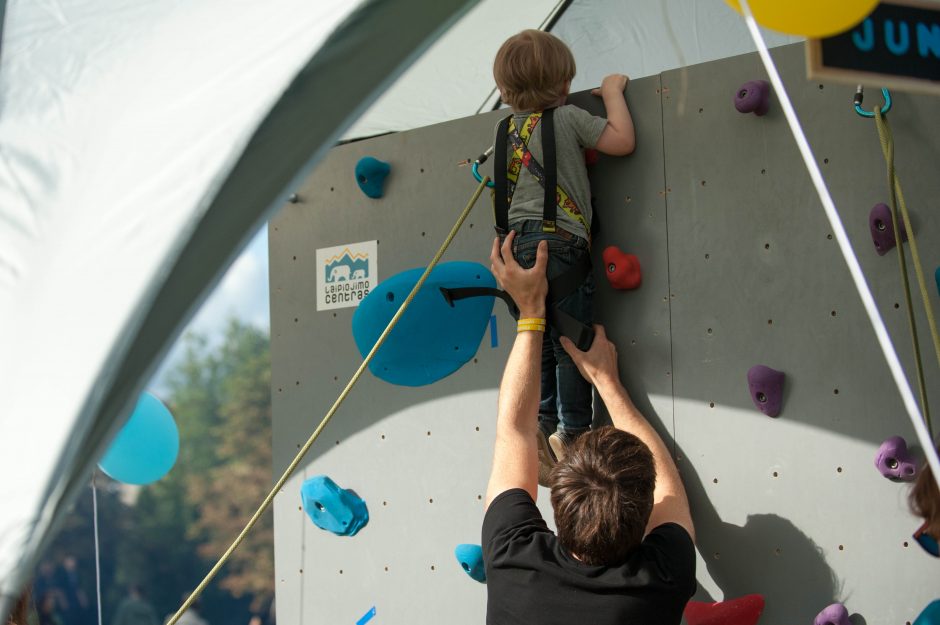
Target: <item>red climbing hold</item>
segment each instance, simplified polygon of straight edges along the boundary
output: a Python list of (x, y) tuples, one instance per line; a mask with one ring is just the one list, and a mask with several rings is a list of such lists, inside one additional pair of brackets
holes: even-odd
[(752, 594), (726, 601), (713, 603), (689, 601), (683, 615), (688, 625), (756, 625), (765, 605), (764, 596), (756, 594)]
[(608, 246), (604, 251), (602, 256), (605, 267), (605, 274), (611, 285), (616, 289), (629, 290), (638, 288), (642, 280), (642, 275), (640, 263), (635, 255), (625, 253), (615, 246)]
[(591, 166), (595, 164), (599, 161), (599, 154), (597, 150), (592, 148), (586, 148), (584, 152), (586, 166)]

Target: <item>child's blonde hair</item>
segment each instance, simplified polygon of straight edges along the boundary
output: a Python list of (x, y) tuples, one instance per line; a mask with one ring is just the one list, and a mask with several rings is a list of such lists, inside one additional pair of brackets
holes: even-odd
[(570, 50), (560, 39), (546, 32), (528, 29), (509, 38), (502, 44), (495, 58), (493, 70), (495, 80), (506, 103), (518, 111), (539, 110), (553, 106), (565, 95), (566, 84), (572, 80), (576, 71), (574, 58)]

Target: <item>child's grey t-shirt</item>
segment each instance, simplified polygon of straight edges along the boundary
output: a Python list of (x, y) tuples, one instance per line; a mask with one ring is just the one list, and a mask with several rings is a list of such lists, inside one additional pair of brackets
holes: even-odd
[[(594, 148), (607, 123), (606, 119), (597, 117), (574, 105), (563, 105), (554, 110), (556, 145), (556, 164), (558, 184), (566, 191), (580, 210), (589, 226), (592, 218), (591, 196), (583, 149)], [(544, 191), (536, 178), (523, 166), (513, 195), (509, 213), (509, 224), (523, 220), (534, 219), (541, 220), (543, 215)], [(587, 239), (589, 234), (581, 224), (558, 206), (556, 218), (557, 225), (574, 234)], [(541, 120), (528, 142), (529, 150), (540, 164), (544, 164), (541, 136)], [(514, 113), (515, 126), (519, 129), (531, 112)], [(511, 160), (511, 144), (509, 157)]]

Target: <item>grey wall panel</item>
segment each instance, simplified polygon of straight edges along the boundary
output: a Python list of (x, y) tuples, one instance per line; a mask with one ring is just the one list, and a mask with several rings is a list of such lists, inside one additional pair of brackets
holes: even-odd
[[(908, 538), (917, 523), (904, 510), (905, 487), (885, 481), (871, 465), (879, 442), (895, 433), (913, 439), (913, 433), (813, 187), (776, 101), (764, 118), (736, 113), (731, 99), (741, 83), (765, 76), (757, 55), (747, 55), (664, 74), (663, 113), (668, 195), (677, 442), (708, 573), (726, 597), (757, 591), (768, 596), (764, 624), (810, 620), (825, 604), (838, 599), (873, 623), (911, 620), (940, 590), (928, 568), (935, 565)], [(805, 81), (801, 46), (794, 46), (774, 53), (902, 358), (911, 367), (910, 348), (900, 296), (896, 257), (875, 255), (867, 228), (868, 209), (886, 196), (883, 168), (873, 122), (861, 120), (851, 109), (851, 89)], [(899, 163), (911, 198), (936, 198), (938, 181), (925, 170), (937, 148), (936, 124), (929, 125), (929, 100), (904, 97), (892, 117), (898, 116), (897, 140), (907, 152)], [(751, 407), (745, 373), (753, 364), (765, 364), (787, 372), (786, 401), (780, 418), (770, 420)], [(922, 208), (917, 216), (928, 268), (936, 267), (937, 218)], [(927, 351), (928, 379), (937, 380), (936, 359)], [(684, 99), (675, 96), (681, 82), (687, 81)]]
[[(637, 126), (638, 148), (628, 159), (603, 158), (590, 172), (603, 226), (594, 244), (596, 260), (609, 243), (639, 256), (645, 277), (641, 289), (627, 293), (610, 289), (598, 266), (597, 316), (618, 344), (623, 378), (638, 404), (677, 452), (700, 538), (699, 598), (720, 599), (757, 591), (768, 598), (763, 624), (808, 621), (832, 600), (842, 600), (869, 623), (910, 621), (940, 590), (928, 567), (935, 566), (909, 538), (917, 523), (905, 510), (906, 487), (883, 480), (872, 465), (876, 446), (893, 433), (913, 439), (895, 389), (777, 103), (766, 117), (741, 116), (731, 104), (740, 83), (764, 75), (757, 57), (749, 54), (632, 82), (627, 93)], [(286, 623), (354, 623), (374, 605), (381, 623), (483, 622), (486, 589), (463, 575), (452, 554), (457, 543), (478, 543), (484, 493), (492, 455), (496, 391), (515, 328), (498, 301), (498, 348), (485, 335), (474, 360), (432, 386), (404, 389), (365, 375), (274, 505), (279, 617)], [(275, 471), (283, 470), (361, 362), (349, 329), (353, 309), (316, 312), (316, 249), (378, 239), (379, 279), (426, 264), (476, 186), (462, 162), (490, 144), (497, 113), (337, 147), (270, 225)], [(885, 197), (883, 167), (873, 125), (851, 112), (851, 89), (805, 82), (799, 46), (774, 51), (905, 365), (912, 366), (895, 256), (876, 256), (867, 231), (867, 210)], [(938, 140), (929, 99), (898, 96), (892, 116), (898, 143), (898, 166), (915, 218), (928, 271), (937, 265), (938, 220), (924, 202), (940, 192), (930, 166), (937, 162)], [(317, 529), (298, 507), (302, 479), (325, 473), (368, 501), (372, 521), (355, 538), (339, 538)], [(788, 373), (784, 411), (777, 420), (764, 417), (749, 403), (746, 369), (761, 362)], [(443, 260), (488, 261), (493, 217), (485, 195)], [(364, 154), (389, 161), (393, 168), (383, 199), (368, 200), (356, 186), (352, 168)], [(573, 100), (600, 114), (600, 100), (580, 93)], [(928, 380), (940, 374), (925, 340)], [(547, 491), (538, 503), (550, 521)]]
[[(515, 328), (502, 303), (497, 301), (499, 347), (492, 349), (488, 332), (474, 360), (453, 375), (425, 388), (391, 386), (366, 374), (312, 450), (301, 476), (291, 481), (276, 504), (278, 611), (284, 622), (324, 623), (355, 622), (373, 606), (384, 623), (446, 622), (480, 623), (485, 615), (485, 588), (465, 576), (452, 553), (458, 543), (479, 543), (483, 496), (491, 464), (497, 386)], [(491, 141), (495, 124), (502, 112), (337, 147), (271, 225), (272, 345), (274, 363), (275, 471), (283, 470), (361, 361), (349, 330), (353, 309), (316, 312), (315, 249), (377, 238), (380, 279), (427, 263), (476, 186), (467, 167), (457, 162), (477, 156)], [(612, 242), (640, 256), (644, 271), (644, 288), (630, 293), (614, 292), (599, 273), (600, 320), (610, 324), (613, 336), (631, 345), (630, 352), (643, 366), (632, 367), (628, 375), (637, 387), (648, 387), (658, 399), (641, 401), (648, 411), (655, 409), (669, 429), (672, 421), (667, 271), (659, 77), (632, 83), (629, 94), (637, 123), (639, 152), (629, 159), (601, 159), (592, 175), (604, 223), (595, 251)], [(343, 487), (352, 488), (368, 502), (370, 524), (355, 538), (339, 538), (315, 528), (299, 508), (299, 488), (302, 478), (327, 473)], [(487, 193), (474, 211), (443, 260), (473, 260), (487, 265), (493, 235), (491, 206)], [(371, 201), (360, 192), (352, 175), (356, 161), (367, 154), (392, 163), (384, 198)], [(603, 112), (599, 98), (577, 93), (571, 100), (597, 113)], [(546, 490), (538, 502), (552, 524)]]

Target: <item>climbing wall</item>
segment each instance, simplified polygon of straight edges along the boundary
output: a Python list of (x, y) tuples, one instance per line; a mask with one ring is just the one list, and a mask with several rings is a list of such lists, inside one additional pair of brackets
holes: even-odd
[[(746, 55), (633, 81), (627, 92), (637, 129), (638, 149), (630, 158), (601, 160), (590, 172), (603, 226), (594, 251), (613, 244), (641, 258), (644, 285), (637, 291), (617, 292), (599, 278), (598, 316), (618, 345), (624, 378), (638, 405), (675, 448), (690, 497), (699, 538), (699, 600), (715, 600), (759, 592), (767, 597), (764, 625), (810, 621), (829, 602), (844, 601), (857, 622), (905, 624), (940, 593), (935, 564), (909, 537), (919, 523), (905, 512), (906, 486), (884, 480), (872, 465), (879, 442), (894, 434), (915, 438), (776, 100), (765, 117), (736, 113), (731, 101), (741, 82), (764, 77), (757, 55)], [(495, 331), (487, 330), (474, 357), (460, 370), (428, 387), (396, 387), (366, 373), (275, 501), (277, 611), (283, 623), (480, 623), (484, 621), (486, 588), (463, 573), (452, 552), (459, 543), (479, 543), (482, 503), (492, 455), (497, 385), (513, 334), (512, 320), (497, 301)], [(488, 146), (499, 112), (337, 147), (270, 224), (275, 467), (281, 473), (362, 362), (350, 329), (354, 307), (318, 310), (324, 261), (316, 251), (374, 241), (370, 267), (380, 281), (428, 262), (476, 186), (464, 161)], [(868, 210), (885, 197), (884, 169), (873, 122), (859, 118), (851, 109), (851, 89), (805, 81), (801, 48), (790, 46), (774, 53), (905, 366), (913, 371), (896, 255), (877, 256), (868, 231)], [(898, 167), (928, 272), (939, 263), (940, 224), (928, 203), (940, 193), (935, 165), (940, 145), (933, 100), (897, 94), (891, 117), (898, 146)], [(301, 508), (300, 487), (305, 478), (324, 474), (359, 495), (368, 505), (370, 523), (354, 537), (337, 537), (314, 526)], [(481, 200), (443, 259), (487, 262), (492, 236), (490, 202)], [(783, 409), (776, 419), (757, 412), (749, 398), (746, 371), (760, 363), (787, 373)], [(368, 199), (355, 184), (354, 166), (368, 154), (392, 165), (381, 199)], [(940, 379), (928, 340), (923, 341), (928, 380)], [(579, 93), (571, 101), (601, 114), (599, 99)], [(538, 503), (550, 520), (546, 490)]]

